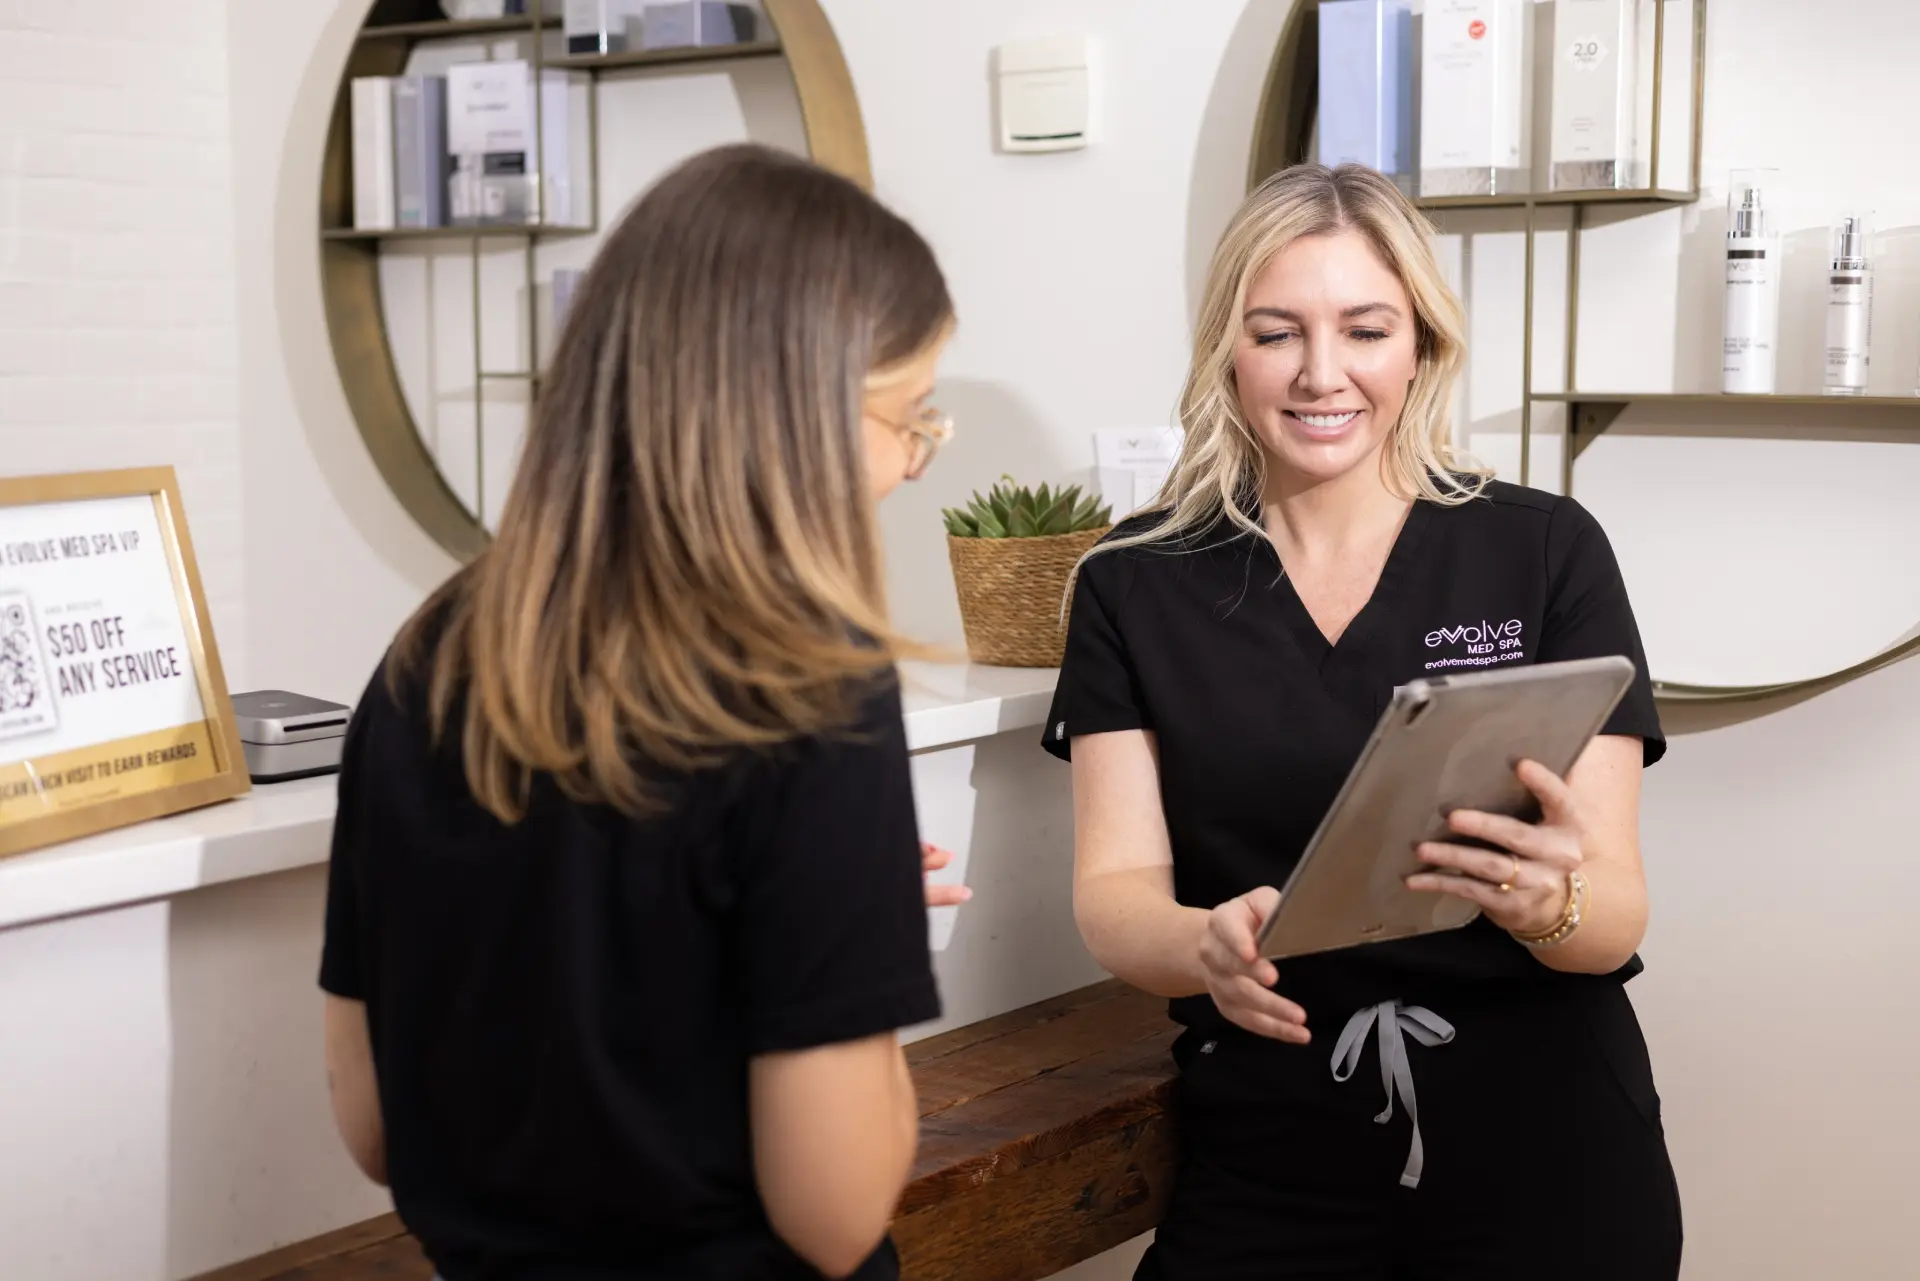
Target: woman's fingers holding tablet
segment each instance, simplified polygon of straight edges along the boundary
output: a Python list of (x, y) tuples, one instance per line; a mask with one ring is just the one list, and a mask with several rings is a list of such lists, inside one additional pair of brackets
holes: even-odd
[[(1210, 983), (1216, 980), (1223, 982), (1228, 978), (1244, 976), (1265, 987), (1277, 982), (1277, 972), (1271, 962), (1262, 958), (1246, 959), (1237, 940), (1238, 930), (1231, 924), (1221, 924), (1216, 910), (1216, 916), (1201, 948), (1201, 961), (1208, 974)], [(1223, 937), (1223, 929), (1229, 936)]]
[(1269, 985), (1250, 974), (1218, 971), (1208, 966), (1208, 990), (1222, 1015), (1236, 1025), (1255, 1034), (1298, 1044), (1306, 1044), (1310, 1039), (1305, 1012), (1300, 1006), (1272, 991)]
[(1564, 882), (1564, 873), (1516, 854), (1443, 843), (1424, 843), (1415, 849), (1419, 859), (1434, 870), (1410, 875), (1405, 882), (1414, 891), (1446, 893), (1468, 900), (1497, 915), (1502, 920), (1516, 912), (1524, 917), (1532, 913), (1536, 900), (1551, 897)]
[(1231, 899), (1215, 908), (1210, 915), (1207, 932), (1202, 944), (1202, 960), (1211, 972), (1248, 974), (1267, 984), (1276, 981), (1277, 975), (1272, 965), (1259, 956), (1257, 942), (1259, 930), (1278, 902), (1278, 893), (1270, 887), (1262, 887)]
[[(1458, 810), (1447, 815), (1450, 828), (1458, 834), (1486, 841), (1513, 855), (1543, 863), (1563, 873), (1581, 865), (1585, 843), (1585, 828), (1570, 788), (1563, 780), (1535, 762), (1524, 760), (1515, 772), (1541, 802), (1542, 818), (1537, 825), (1507, 816), (1471, 810)], [(1495, 875), (1489, 879), (1499, 882), (1507, 878)], [(1469, 870), (1470, 875), (1482, 875), (1480, 871)]]
[(1270, 990), (1278, 976), (1273, 964), (1259, 955), (1257, 941), (1259, 929), (1278, 903), (1279, 893), (1270, 887), (1262, 887), (1223, 903), (1210, 914), (1209, 927), (1200, 949), (1209, 992), (1223, 1015), (1238, 1026), (1262, 1036), (1303, 1044), (1309, 1040), (1303, 1008)]
[(1240, 988), (1233, 998), (1223, 999), (1217, 992), (1214, 998), (1223, 1015), (1234, 1024), (1257, 1035), (1302, 1046), (1310, 1042), (1311, 1034), (1305, 1023), (1305, 1014), (1298, 1006), (1243, 976), (1236, 981)]
[(1417, 891), (1449, 894), (1476, 904), (1497, 926), (1534, 934), (1550, 928), (1567, 911), (1569, 873), (1582, 864), (1587, 837), (1567, 784), (1535, 762), (1523, 762), (1516, 773), (1541, 801), (1543, 821), (1534, 825), (1509, 817), (1476, 811), (1456, 811), (1448, 816), (1449, 826), (1456, 832), (1501, 847), (1492, 851), (1446, 842), (1425, 842), (1415, 849), (1420, 860), (1437, 871), (1417, 873), (1407, 878), (1408, 887)]
[(1571, 786), (1562, 778), (1536, 761), (1524, 760), (1516, 767), (1516, 775), (1541, 802), (1544, 823), (1558, 827), (1580, 827), (1576, 798)]
[[(1523, 858), (1454, 845), (1428, 844), (1418, 847), (1422, 861), (1447, 870), (1414, 874), (1405, 880), (1409, 889), (1451, 895), (1478, 905), (1493, 922), (1504, 929), (1537, 932), (1550, 927), (1562, 914), (1567, 894), (1566, 873)], [(1501, 867), (1495, 872), (1487, 859)]]
[(1530, 824), (1510, 817), (1476, 811), (1460, 810), (1448, 815), (1448, 825), (1456, 833), (1488, 842), (1521, 857), (1569, 869), (1579, 862), (1579, 842), (1576, 834), (1560, 827)]
[[(1524, 860), (1518, 859), (1512, 854), (1438, 842), (1426, 842), (1416, 847), (1416, 854), (1424, 864), (1495, 886), (1504, 883), (1516, 888), (1522, 883), (1525, 875)], [(1429, 873), (1408, 878), (1410, 885)]]
[(1257, 940), (1260, 929), (1279, 903), (1279, 892), (1271, 887), (1258, 887), (1219, 906), (1214, 912), (1213, 933), (1240, 959), (1249, 964), (1262, 963), (1257, 950)]

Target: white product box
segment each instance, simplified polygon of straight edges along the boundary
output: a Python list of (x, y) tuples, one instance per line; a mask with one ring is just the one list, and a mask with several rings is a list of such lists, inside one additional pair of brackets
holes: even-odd
[[(535, 115), (531, 65), (524, 61), (496, 61), (455, 65), (448, 70), (448, 149), (453, 163), (448, 211), (453, 225), (530, 225), (585, 227), (592, 225), (593, 199), (590, 147), (590, 78), (581, 73), (549, 68), (543, 71), (539, 109), (540, 147), (534, 149)], [(535, 192), (544, 197), (544, 211)], [(544, 176), (544, 188), (534, 185)]]
[(392, 77), (370, 76), (353, 78), (350, 89), (351, 147), (354, 198), (353, 225), (356, 229), (378, 231), (395, 229), (397, 216)]
[(1639, 32), (1645, 0), (1557, 0), (1551, 101), (1550, 190), (1635, 188), (1648, 186), (1647, 140), (1641, 136), (1638, 100), (1641, 80)]
[(1177, 461), (1184, 436), (1176, 427), (1137, 428), (1105, 428), (1094, 431), (1094, 487), (1105, 502), (1111, 505), (1116, 522), (1139, 510), (1155, 497)]
[(641, 44), (648, 50), (690, 47), (720, 46), (751, 41), (756, 33), (756, 14), (750, 6), (718, 0), (677, 0), (677, 2), (645, 4), (640, 16)]
[(1324, 0), (1319, 9), (1318, 146), (1320, 162), (1330, 166), (1357, 162), (1389, 176), (1410, 193), (1418, 166), (1416, 116), (1413, 99), (1416, 84), (1413, 0)]
[(1509, 194), (1530, 189), (1531, 34), (1534, 5), (1528, 0), (1428, 0), (1422, 23), (1420, 152), (1422, 196)]
[[(645, 0), (564, 0), (563, 25), (566, 51), (570, 55), (591, 55), (623, 52), (629, 50), (628, 23), (640, 17)], [(549, 12), (555, 0), (547, 0)]]

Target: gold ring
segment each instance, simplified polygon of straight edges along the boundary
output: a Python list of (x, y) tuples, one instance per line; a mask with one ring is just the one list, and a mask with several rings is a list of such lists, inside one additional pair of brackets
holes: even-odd
[(1513, 866), (1508, 878), (1503, 882), (1499, 883), (1498, 888), (1500, 893), (1509, 893), (1517, 881), (1521, 867), (1520, 861), (1516, 855), (1509, 854)]

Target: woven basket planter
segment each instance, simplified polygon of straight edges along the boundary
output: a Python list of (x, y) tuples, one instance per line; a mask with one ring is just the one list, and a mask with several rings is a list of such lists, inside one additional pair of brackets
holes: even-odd
[(981, 664), (1017, 667), (1058, 667), (1063, 660), (1066, 632), (1062, 599), (1075, 564), (1107, 533), (1111, 526), (1058, 536), (995, 539), (948, 536), (948, 546), (970, 659)]

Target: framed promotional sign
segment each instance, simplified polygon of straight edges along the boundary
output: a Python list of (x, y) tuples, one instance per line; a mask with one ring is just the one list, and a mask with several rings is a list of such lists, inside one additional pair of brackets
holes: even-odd
[(0, 479), (0, 857), (222, 800), (247, 792), (250, 784), (172, 467)]

